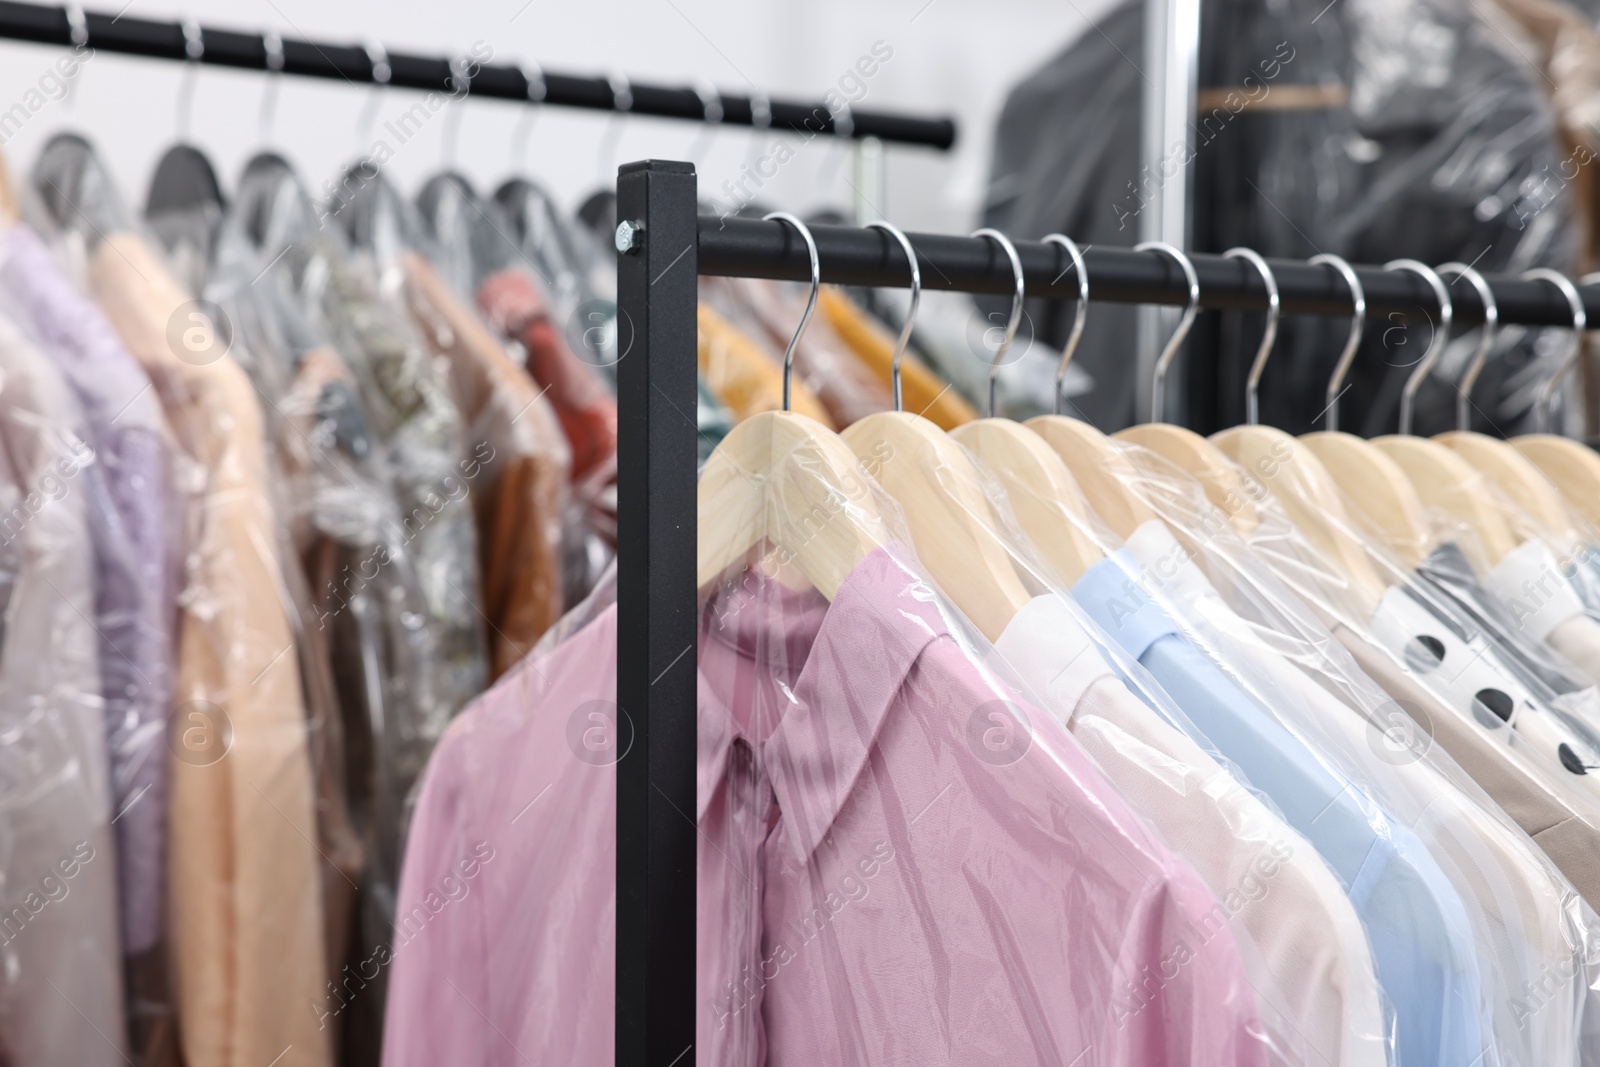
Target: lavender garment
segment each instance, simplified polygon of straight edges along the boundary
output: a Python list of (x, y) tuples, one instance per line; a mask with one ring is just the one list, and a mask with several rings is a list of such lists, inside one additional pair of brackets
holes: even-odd
[(113, 787), (124, 952), (134, 954), (155, 946), (161, 935), (164, 876), (166, 729), (172, 691), (173, 623), (168, 606), (174, 602), (176, 513), (169, 505), (173, 482), (167, 431), (150, 380), (122, 345), (96, 307), (71, 286), (32, 231), (19, 224), (0, 236), (0, 284), (67, 380), (83, 412), (97, 461), (78, 474), (89, 507), (96, 568), (96, 623)]

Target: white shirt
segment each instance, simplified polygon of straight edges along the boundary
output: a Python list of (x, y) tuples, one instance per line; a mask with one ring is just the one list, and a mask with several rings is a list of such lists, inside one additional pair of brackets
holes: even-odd
[(1383, 1065), (1386, 1061), (1382, 1001), (1365, 932), (1344, 890), (1312, 846), (1238, 782), (1194, 742), (1137, 699), (1114, 674), (1066, 599), (1046, 594), (1025, 605), (996, 642), (996, 650), (1093, 757), (1112, 782), (1176, 852), (1193, 865), (1218, 899), (1217, 920), (1230, 924), (1257, 994), (1260, 1016), (1270, 1032), (1272, 1062), (1291, 1065)]

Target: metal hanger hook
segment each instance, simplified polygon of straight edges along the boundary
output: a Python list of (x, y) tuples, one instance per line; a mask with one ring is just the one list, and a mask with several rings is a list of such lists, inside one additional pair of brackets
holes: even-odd
[(991, 360), (988, 376), (988, 417), (994, 418), (996, 410), (997, 377), (1001, 362), (1011, 346), (1021, 320), (1025, 298), (1025, 282), (1023, 268), (1015, 246), (1005, 235), (994, 229), (985, 227), (973, 232), (970, 236), (987, 238), (996, 242), (1004, 251), (1011, 265), (1014, 277), (1015, 291), (1011, 312), (1003, 338)]
[(921, 295), (921, 277), (916, 252), (908, 237), (897, 227), (883, 220), (876, 220), (866, 224), (867, 228), (878, 229), (892, 236), (900, 245), (910, 265), (911, 295), (905, 322), (895, 344), (891, 364), (891, 377), (894, 409), (897, 413), (903, 410), (901, 364), (913, 329)]
[(1064, 401), (1063, 384), (1067, 369), (1079, 343), (1086, 323), (1089, 297), (1089, 283), (1082, 251), (1075, 241), (1059, 233), (1051, 233), (1042, 239), (1042, 243), (1059, 245), (1067, 250), (1072, 259), (1078, 282), (1078, 297), (1073, 324), (1055, 372), (1053, 386), (1053, 412), (1057, 415), (1063, 414)]
[[(538, 107), (530, 106), (523, 109), (515, 128), (511, 142), (511, 169), (515, 173), (521, 170), (526, 153), (527, 144), (534, 125), (543, 109)], [(523, 63), (521, 70), (526, 84), (526, 97), (530, 104), (541, 104), (547, 96), (548, 88), (542, 67), (535, 63)]]
[(693, 87), (701, 103), (703, 121), (688, 150), (688, 158), (699, 168), (703, 162), (702, 158), (715, 135), (715, 129), (723, 120), (725, 112), (720, 93), (709, 83), (700, 82)]
[(385, 88), (391, 80), (392, 72), (385, 49), (380, 43), (372, 42), (364, 46), (369, 62), (373, 85), (358, 117), (356, 135), (358, 152), (365, 156), (365, 151), (369, 146), (369, 138)]
[(1476, 291), (1484, 308), (1485, 315), (1480, 342), (1458, 384), (1456, 420), (1457, 431), (1467, 432), (1470, 428), (1471, 393), (1485, 365), (1499, 330), (1499, 315), (1497, 303), (1491, 287), (1480, 273), (1470, 265), (1453, 261), (1435, 268), (1442, 277), (1447, 271), (1459, 278), (1466, 278)]
[(1154, 370), (1151, 403), (1151, 421), (1159, 423), (1164, 417), (1164, 381), (1169, 368), (1197, 316), (1200, 302), (1200, 286), (1192, 261), (1180, 250), (1171, 244), (1160, 241), (1146, 241), (1135, 246), (1135, 251), (1160, 251), (1176, 260), (1183, 272), (1188, 286), (1188, 301), (1177, 328), (1158, 357)]
[(262, 93), (258, 117), (258, 139), (263, 146), (270, 143), (274, 123), (278, 91), (285, 60), (282, 38), (276, 31), (267, 30), (262, 35), (267, 73)]
[(806, 307), (799, 324), (785, 351), (783, 365), (782, 411), (787, 412), (792, 411), (791, 396), (792, 364), (796, 348), (807, 328), (815, 310), (820, 289), (820, 259), (814, 239), (808, 227), (797, 217), (789, 213), (779, 211), (764, 216), (764, 221), (775, 220), (788, 223), (797, 230), (805, 242), (809, 255), (811, 274), (811, 287)]
[(179, 87), (175, 121), (179, 141), (188, 141), (195, 79), (205, 51), (203, 30), (197, 20), (187, 19), (181, 24), (186, 60)]
[[(1572, 324), (1570, 328), (1573, 340), (1569, 353), (1562, 357), (1555, 371), (1536, 395), (1534, 410), (1536, 431), (1543, 433), (1550, 432), (1551, 410), (1560, 385), (1576, 361), (1581, 348), (1583, 334), (1587, 328), (1587, 316), (1581, 295), (1570, 279), (1559, 272), (1546, 268), (1533, 268), (1519, 276), (1524, 280), (1545, 280), (1556, 286), (1567, 299), (1572, 310)], [(1591, 280), (1600, 280), (1600, 275), (1590, 274), (1579, 281), (1585, 285)]]
[(1349, 289), (1354, 307), (1350, 332), (1326, 388), (1327, 431), (1336, 432), (1338, 428), (1338, 401), (1343, 392), (1344, 382), (1357, 352), (1364, 333), (1367, 308), (1364, 288), (1352, 266), (1340, 256), (1324, 253), (1309, 259), (1310, 265), (1331, 265), (1343, 278)]
[(1440, 313), (1440, 320), (1425, 354), (1403, 386), (1399, 414), (1399, 433), (1406, 436), (1412, 433), (1415, 397), (1421, 386), (1431, 372), (1445, 348), (1453, 319), (1453, 304), (1448, 288), (1438, 273), (1432, 268), (1414, 259), (1397, 259), (1384, 264), (1384, 270), (1405, 270), (1420, 275), (1433, 288)]
[(1246, 247), (1240, 246), (1227, 250), (1224, 254), (1225, 258), (1244, 259), (1250, 262), (1260, 273), (1268, 293), (1267, 321), (1264, 333), (1247, 376), (1246, 389), (1246, 420), (1248, 425), (1259, 425), (1259, 402), (1258, 397), (1259, 383), (1275, 342), (1281, 310), (1280, 296), (1274, 273), (1264, 258), (1258, 253)]

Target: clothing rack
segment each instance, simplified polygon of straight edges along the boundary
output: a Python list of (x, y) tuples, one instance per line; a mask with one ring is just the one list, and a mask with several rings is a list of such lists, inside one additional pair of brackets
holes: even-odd
[[(629, 1067), (678, 1065), (695, 1041), (696, 1003), (696, 671), (696, 467), (697, 277), (702, 274), (809, 281), (810, 259), (801, 237), (785, 222), (697, 216), (696, 173), (689, 162), (643, 161), (621, 166), (618, 179), (619, 430), (618, 645), (619, 739), (617, 831), (616, 1062)], [(1165, 253), (1094, 247), (1085, 253), (1091, 300), (1184, 306), (1189, 290), (1180, 268)], [(1014, 293), (1013, 268), (996, 243), (984, 238), (910, 234), (926, 289), (1002, 294)], [(824, 283), (874, 287), (909, 287), (909, 266), (897, 241), (880, 230), (812, 225)], [(1344, 281), (1333, 267), (1272, 260), (1283, 313), (1346, 316), (1355, 310)], [(1266, 309), (1269, 295), (1258, 271), (1247, 262), (1210, 255), (1194, 255), (1202, 308)], [(1416, 273), (1357, 266), (1370, 317), (1419, 316), (1438, 321), (1433, 291)], [(1536, 326), (1571, 325), (1571, 307), (1549, 283), (1491, 276), (1500, 322)], [(1056, 245), (1016, 239), (1028, 295), (1076, 300), (1078, 289), (1069, 254)], [(1485, 311), (1472, 285), (1452, 287), (1455, 323), (1481, 324)], [(1600, 284), (1579, 289), (1592, 322), (1600, 318)]]
[(0, 2), (0, 37), (63, 46), (85, 46), (108, 52), (437, 92), (464, 92), (469, 95), (549, 105), (780, 130), (805, 135), (825, 134), (950, 149), (957, 132), (950, 118), (925, 118), (884, 111), (847, 109), (835, 115), (828, 106), (634, 82), (620, 76), (581, 76), (501, 64), (480, 64), (470, 78), (460, 77), (462, 57), (429, 57), (385, 49), (203, 27), (193, 23), (149, 20), (123, 14), (110, 15), (79, 8), (5, 1)]

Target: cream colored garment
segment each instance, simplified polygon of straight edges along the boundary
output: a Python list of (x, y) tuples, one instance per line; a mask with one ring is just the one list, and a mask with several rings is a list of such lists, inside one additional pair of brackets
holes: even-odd
[(95, 458), (78, 434), (75, 408), (65, 383), (46, 357), (8, 321), (0, 319), (0, 582), (4, 584), (4, 644), (0, 651), (0, 1044), (0, 1054), (17, 1067), (106, 1067), (123, 1062), (127, 1043), (122, 997), (122, 955), (116, 910), (117, 862), (110, 831), (110, 784), (96, 635), (93, 545), (85, 511), (89, 497), (79, 475)]
[(1583, 604), (1564, 576), (1562, 568), (1554, 553), (1541, 541), (1530, 539), (1511, 552), (1483, 577), (1483, 584), (1506, 604), (1519, 625), (1535, 640), (1545, 642), (1576, 667), (1589, 682), (1600, 685), (1600, 624), (1584, 613)]
[[(1151, 520), (1130, 534), (1127, 545), (1142, 562), (1165, 577), (1162, 592), (1186, 609), (1180, 616), (1188, 624), (1203, 624), (1202, 642), (1245, 660), (1235, 664), (1260, 701), (1270, 707), (1301, 709), (1278, 715), (1286, 726), (1330, 762), (1371, 785), (1388, 813), (1418, 834), (1469, 908), (1484, 981), (1488, 1027), (1506, 1063), (1575, 1063), (1586, 976), (1573, 958), (1585, 935), (1574, 927), (1568, 908), (1578, 895), (1559, 872), (1548, 866), (1535, 846), (1486, 801), (1480, 805), (1417, 753), (1391, 754), (1384, 742), (1384, 724), (1374, 724), (1323, 685), (1337, 684), (1271, 646), (1229, 607), (1160, 520)], [(1551, 989), (1549, 996), (1529, 997), (1526, 989)]]
[[(1361, 668), (1419, 725), (1411, 740), (1422, 751), (1437, 743), (1509, 817), (1532, 839), (1592, 907), (1600, 908), (1600, 810), (1587, 795), (1556, 787), (1521, 748), (1512, 748), (1465, 712), (1459, 712), (1414, 677), (1409, 669), (1337, 621), (1329, 628)], [(1510, 734), (1509, 727), (1500, 726), (1499, 733)]]
[(1121, 793), (1147, 818), (1165, 843), (1194, 867), (1219, 901), (1211, 915), (1234, 928), (1262, 1019), (1269, 1030), (1271, 1062), (1312, 1067), (1381, 1067), (1387, 1062), (1385, 1029), (1378, 982), (1365, 932), (1345, 891), (1311, 845), (1186, 736), (1134, 697), (1114, 675), (1070, 610), (1054, 596), (1040, 596), (1023, 607), (994, 644), (997, 651), (1082, 744)]
[(124, 343), (150, 376), (193, 475), (190, 550), (180, 606), (171, 769), (168, 915), (181, 1040), (189, 1067), (323, 1067), (332, 1061), (328, 1033), (317, 1028), (316, 1006), (323, 1002), (326, 973), (317, 835), (303, 701), (267, 484), (261, 412), (246, 376), (233, 360), (202, 344), (198, 355), (183, 343), (188, 298), (141, 238), (125, 231), (105, 238), (88, 265), (92, 292)]

